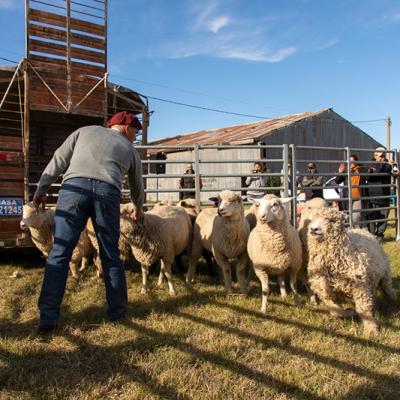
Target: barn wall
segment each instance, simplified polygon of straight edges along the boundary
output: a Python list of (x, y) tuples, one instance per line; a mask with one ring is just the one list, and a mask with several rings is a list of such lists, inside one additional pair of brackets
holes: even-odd
[[(305, 120), (281, 129), (270, 135), (259, 140), (264, 143), (273, 145), (286, 143), (298, 146), (333, 147), (344, 147), (368, 149), (372, 150), (382, 145), (376, 141), (360, 129), (349, 122), (333, 111), (327, 111), (310, 120)], [(310, 160), (343, 160), (346, 154), (342, 151), (310, 149), (298, 149), (297, 154), (297, 159)], [(332, 172), (337, 171), (338, 164), (321, 164), (317, 165), (319, 172)], [(372, 153), (359, 152), (355, 151), (361, 160), (371, 160)], [(297, 163), (297, 169), (301, 172), (306, 172), (306, 163)], [(268, 154), (276, 157), (276, 150), (270, 149)], [(272, 169), (276, 172), (280, 169), (276, 166)]]
[[(216, 188), (215, 191), (201, 193), (201, 201), (206, 201), (208, 197), (215, 196), (220, 190), (237, 187), (241, 187), (241, 177), (207, 177), (206, 174), (246, 174), (251, 171), (253, 163), (237, 163), (229, 162), (229, 160), (253, 160), (255, 161), (260, 159), (260, 149), (251, 149), (200, 149), (200, 161), (223, 160), (227, 160), (227, 163), (200, 163), (200, 174), (204, 175), (202, 179), (203, 185), (203, 190), (211, 190)], [(183, 160), (183, 164), (167, 164), (166, 169), (166, 174), (182, 174), (187, 160), (191, 160), (194, 163), (195, 156), (193, 151), (185, 151), (174, 153), (167, 153), (167, 160)], [(158, 188), (162, 189), (173, 188), (178, 189), (179, 178), (167, 178), (162, 174), (147, 179), (147, 189), (156, 188), (158, 183)], [(157, 193), (149, 193), (146, 198), (151, 201), (164, 200), (172, 200), (176, 201), (179, 197), (178, 193), (159, 193), (157, 198)]]

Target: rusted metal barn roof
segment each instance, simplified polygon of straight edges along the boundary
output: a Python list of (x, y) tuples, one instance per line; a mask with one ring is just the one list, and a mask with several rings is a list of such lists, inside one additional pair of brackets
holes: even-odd
[[(179, 135), (151, 142), (150, 145), (180, 145), (185, 146), (197, 144), (206, 145), (224, 144), (228, 143), (235, 144), (248, 144), (256, 142), (261, 138), (271, 134), (275, 131), (304, 119), (311, 118), (331, 110), (331, 108), (327, 108), (321, 110), (288, 115), (272, 119), (265, 120), (215, 129), (203, 130), (187, 134)], [(176, 151), (176, 149), (166, 149), (165, 152), (172, 151)], [(151, 152), (156, 152), (161, 150), (148, 151)]]

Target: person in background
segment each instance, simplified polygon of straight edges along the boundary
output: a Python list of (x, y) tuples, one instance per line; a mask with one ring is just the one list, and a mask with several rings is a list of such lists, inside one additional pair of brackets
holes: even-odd
[(308, 173), (313, 175), (303, 177), (302, 182), (303, 189), (305, 193), (305, 200), (307, 201), (313, 198), (319, 197), (323, 199), (323, 192), (322, 188), (312, 188), (315, 187), (322, 186), (323, 182), (323, 177), (318, 174), (317, 168), (315, 163), (312, 162), (308, 164)]
[[(267, 176), (250, 176), (246, 178), (245, 184), (250, 190), (247, 191), (247, 197), (249, 200), (254, 199), (259, 199), (264, 196), (266, 191), (258, 188), (264, 187), (268, 187)], [(260, 174), (264, 172), (264, 166), (259, 162), (255, 162), (252, 169), (252, 174)]]
[[(371, 208), (377, 209), (368, 214), (368, 218), (371, 222), (369, 224), (369, 231), (373, 234), (377, 236), (378, 240), (382, 241), (387, 227), (387, 219), (389, 215), (390, 199), (390, 190), (392, 166), (385, 157), (385, 153), (386, 149), (382, 147), (378, 147), (375, 151), (373, 157), (376, 162), (373, 167), (369, 168), (367, 172), (377, 174), (373, 176), (369, 176), (368, 180), (369, 188), (368, 188), (370, 199)], [(387, 198), (375, 198), (378, 197), (382, 197), (384, 196)], [(387, 186), (378, 186), (380, 185), (389, 185)], [(381, 208), (387, 208), (385, 209), (379, 209)]]
[[(355, 154), (350, 154), (350, 160), (351, 182), (352, 190), (351, 188), (352, 205), (353, 215), (352, 213), (353, 223), (362, 227), (367, 218), (367, 214), (360, 211), (360, 210), (369, 208), (369, 200), (364, 198), (368, 196), (368, 187), (357, 187), (359, 186), (367, 186), (367, 178), (361, 174), (367, 173), (367, 169), (362, 164), (358, 162), (358, 156)], [(344, 183), (343, 194), (343, 198), (347, 198), (348, 194), (347, 176), (338, 176), (334, 179), (336, 184)], [(339, 209), (343, 211), (348, 211), (348, 201), (341, 201), (342, 205)], [(345, 164), (340, 164), (338, 171), (340, 173), (346, 173), (346, 168)]]
[[(190, 189), (195, 188), (195, 177), (191, 176), (186, 176), (188, 177), (183, 176), (185, 177), (180, 178), (179, 183), (178, 185), (180, 189)], [(185, 200), (183, 199), (193, 198), (193, 200), (196, 196), (196, 192), (194, 191), (187, 191), (183, 192), (179, 192), (179, 200)], [(194, 166), (190, 163), (186, 165), (184, 175), (194, 175), (195, 173), (193, 167)], [(202, 181), (200, 178), (200, 190), (202, 187)]]
[(125, 315), (127, 307), (127, 290), (124, 266), (121, 261), (118, 246), (120, 231), (120, 206), (121, 186), (126, 170), (128, 174), (131, 198), (134, 206), (133, 219), (140, 220), (144, 217), (142, 209), (144, 198), (141, 159), (133, 144), (141, 124), (137, 117), (124, 111), (114, 115), (108, 122), (109, 129), (99, 126), (83, 127), (72, 133), (56, 151), (40, 178), (36, 192), (33, 198), (33, 204), (37, 208), (46, 202), (46, 193), (50, 186), (64, 172), (62, 185), (60, 189), (55, 213), (54, 244), (46, 263), (44, 276), (38, 304), (40, 312), (40, 321), (37, 334), (43, 335), (52, 331), (56, 328), (60, 318), (60, 309), (66, 286), (70, 259), (82, 231), (86, 225), (88, 218), (91, 218), (99, 245), (106, 291), (108, 321), (112, 322), (122, 319)]

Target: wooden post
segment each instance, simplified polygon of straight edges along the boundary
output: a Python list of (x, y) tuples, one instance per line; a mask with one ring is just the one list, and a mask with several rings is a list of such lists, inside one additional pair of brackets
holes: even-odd
[(29, 70), (29, 62), (28, 64), (29, 56), (29, 27), (30, 13), (29, 0), (25, 0), (25, 51), (26, 57), (23, 62), (24, 66), (24, 113), (23, 134), (24, 178), (24, 202), (29, 202), (30, 198), (29, 177), (29, 164), (30, 156), (29, 158), (30, 148), (30, 93)]
[(67, 80), (66, 84), (67, 98), (67, 105), (66, 103), (67, 112), (70, 113), (72, 108), (72, 89), (71, 84), (72, 86), (71, 77), (72, 72), (71, 53), (71, 7), (70, 0), (66, 0), (66, 19), (67, 49), (67, 54), (66, 52), (67, 58), (66, 62), (67, 64)]
[(23, 137), (24, 143), (23, 147), (24, 151), (24, 201), (29, 203), (30, 199), (29, 176), (29, 164), (30, 156), (29, 158), (30, 148), (30, 93), (29, 70), (29, 65), (26, 59), (24, 61), (24, 125)]

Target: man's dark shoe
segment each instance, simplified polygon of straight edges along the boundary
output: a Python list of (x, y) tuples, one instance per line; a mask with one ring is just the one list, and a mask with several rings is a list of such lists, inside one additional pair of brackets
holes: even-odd
[(40, 336), (45, 336), (51, 333), (57, 328), (57, 324), (50, 324), (40, 323), (38, 328), (37, 331), (37, 335)]

